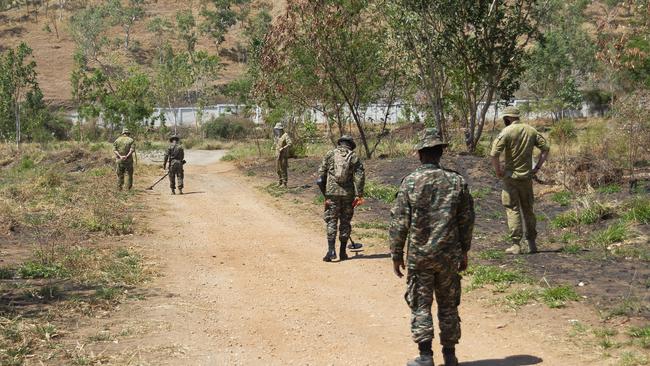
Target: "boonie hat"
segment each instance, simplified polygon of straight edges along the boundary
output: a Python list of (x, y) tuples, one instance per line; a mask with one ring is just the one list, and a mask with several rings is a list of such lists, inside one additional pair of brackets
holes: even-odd
[(281, 124), (283, 123), (278, 122), (274, 127), (274, 129), (284, 129), (283, 125)]
[(423, 131), (420, 134), (418, 143), (415, 145), (415, 149), (419, 151), (425, 148), (429, 148), (437, 146), (441, 146), (445, 147), (448, 146), (448, 143), (444, 142), (440, 134), (436, 128), (428, 128)]
[(353, 150), (356, 148), (356, 144), (352, 136), (348, 135), (343, 135), (338, 139), (337, 144), (339, 144), (342, 142), (348, 142), (351, 146)]
[(516, 118), (520, 117), (520, 111), (517, 107), (513, 106), (509, 106), (505, 108), (504, 109), (501, 115), (502, 119), (504, 117), (516, 117)]

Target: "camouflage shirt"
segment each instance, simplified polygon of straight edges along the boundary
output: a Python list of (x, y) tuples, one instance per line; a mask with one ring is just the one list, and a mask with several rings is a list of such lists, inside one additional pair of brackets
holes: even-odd
[[(319, 177), (326, 181), (326, 196), (345, 197), (362, 197), (364, 193), (365, 179), (365, 173), (363, 164), (354, 151), (350, 151), (348, 147), (344, 146), (340, 146), (328, 152), (325, 156), (318, 171)], [(335, 177), (335, 172), (334, 155), (339, 149), (344, 149), (346, 153), (351, 153), (349, 172), (350, 170), (349, 180), (343, 183), (338, 183)]]
[(403, 257), (405, 244), (408, 252), (407, 263), (408, 268), (414, 270), (429, 269), (434, 263), (458, 263), (463, 253), (470, 249), (475, 215), (472, 198), (464, 178), (458, 173), (443, 169), (438, 164), (423, 164), (402, 181), (391, 215), (391, 221), (389, 229), (390, 250), (394, 259)]
[(168, 162), (171, 164), (172, 161), (176, 160), (180, 161), (184, 160), (184, 150), (181, 144), (177, 144), (171, 144), (168, 148), (165, 154), (164, 159), (164, 166)]
[(515, 120), (515, 122), (503, 129), (494, 142), (491, 151), (490, 156), (497, 157), (505, 150), (505, 176), (515, 179), (524, 179), (532, 177), (532, 169), (533, 149), (536, 147), (543, 151), (549, 151), (549, 146), (545, 138), (533, 127)]
[(279, 137), (275, 139), (274, 145), (274, 149), (277, 157), (283, 156), (282, 157), (288, 156), (289, 151), (288, 150), (291, 145), (292, 145), (292, 141), (289, 135), (285, 132), (284, 134)]
[[(134, 139), (128, 136), (122, 135), (116, 139), (113, 145), (114, 147), (114, 151), (116, 151), (122, 156), (126, 156), (131, 150), (135, 151), (135, 143)], [(132, 153), (126, 161), (133, 161), (133, 155)]]

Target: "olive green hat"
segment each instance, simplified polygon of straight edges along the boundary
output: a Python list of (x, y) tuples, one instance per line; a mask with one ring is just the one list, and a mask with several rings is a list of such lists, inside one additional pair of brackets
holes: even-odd
[(338, 139), (337, 144), (341, 144), (341, 142), (348, 142), (353, 150), (356, 148), (356, 144), (352, 136), (348, 135), (343, 135)]
[(520, 116), (520, 111), (517, 107), (513, 106), (509, 106), (505, 108), (501, 114), (501, 117), (512, 117), (519, 118)]
[(180, 137), (176, 134), (169, 136), (169, 141), (171, 142), (175, 140), (176, 141), (180, 141)]
[(274, 129), (281, 129), (283, 130), (284, 128), (282, 124), (283, 123), (278, 122), (274, 127)]
[(420, 134), (418, 143), (415, 146), (415, 150), (421, 150), (425, 148), (429, 148), (437, 146), (441, 146), (445, 147), (449, 144), (445, 142), (436, 128), (428, 128), (423, 131)]
[(122, 134), (130, 134), (130, 132), (128, 128), (124, 127), (122, 131)]

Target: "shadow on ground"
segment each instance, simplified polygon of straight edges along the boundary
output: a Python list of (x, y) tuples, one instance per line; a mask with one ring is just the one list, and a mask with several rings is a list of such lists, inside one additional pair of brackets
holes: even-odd
[(519, 366), (534, 365), (542, 363), (544, 361), (540, 358), (535, 356), (525, 355), (516, 355), (514, 356), (510, 356), (503, 359), (477, 360), (478, 361), (461, 362), (460, 365), (463, 366)]

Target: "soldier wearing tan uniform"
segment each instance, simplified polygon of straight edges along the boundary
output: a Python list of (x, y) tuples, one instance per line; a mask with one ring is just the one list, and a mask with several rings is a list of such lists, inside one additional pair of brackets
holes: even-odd
[(277, 123), (274, 128), (274, 148), (276, 155), (276, 169), (278, 176), (278, 186), (282, 186), (287, 187), (288, 179), (288, 165), (289, 149), (292, 144), (292, 141), (289, 135), (284, 130), (282, 123)]
[(125, 174), (126, 176), (126, 189), (131, 190), (133, 183), (134, 162), (133, 155), (135, 152), (135, 143), (134, 139), (130, 137), (130, 131), (126, 128), (124, 128), (121, 136), (117, 138), (113, 144), (114, 148), (113, 152), (116, 158), (117, 185), (119, 190), (123, 189)]
[[(529, 253), (537, 253), (536, 239), (537, 235), (535, 214), (533, 209), (534, 197), (532, 179), (541, 168), (548, 157), (549, 146), (545, 138), (533, 127), (520, 121), (520, 110), (515, 107), (506, 107), (502, 115), (506, 127), (501, 132), (494, 142), (491, 150), (492, 164), (498, 177), (503, 179), (502, 203), (506, 210), (509, 233), (509, 240), (513, 245), (505, 251), (512, 254), (520, 254), (522, 250), (520, 243), (523, 235), (522, 218), (525, 225), (525, 232)], [(533, 168), (533, 152), (535, 147), (541, 151), (537, 164)], [(501, 165), (500, 158), (501, 153), (505, 153), (504, 166)]]

